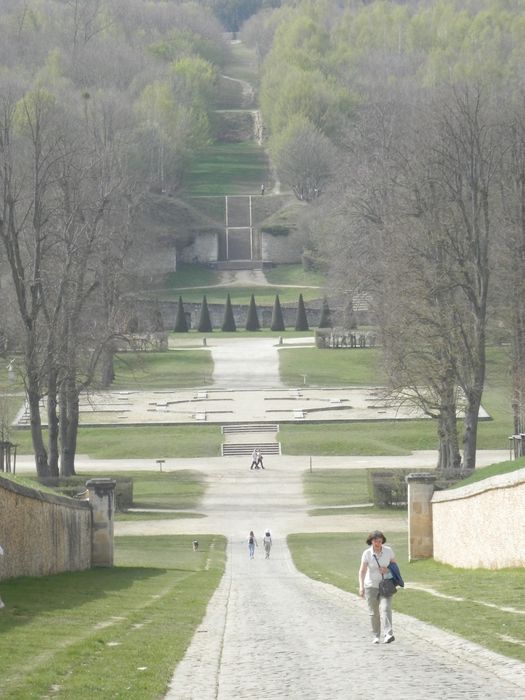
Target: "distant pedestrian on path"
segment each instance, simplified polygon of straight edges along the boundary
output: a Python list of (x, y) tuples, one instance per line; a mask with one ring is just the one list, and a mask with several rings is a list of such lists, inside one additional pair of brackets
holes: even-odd
[(265, 551), (265, 557), (267, 560), (270, 556), (270, 553), (272, 545), (271, 531), (268, 528), (265, 532), (265, 535), (263, 539), (263, 543)]
[(264, 195), (265, 193), (265, 187), (264, 182), (261, 186), (261, 195)]
[(251, 469), (257, 469), (259, 468), (258, 464), (259, 458), (259, 449), (255, 448), (252, 453), (252, 462), (250, 468)]
[(263, 464), (263, 457), (262, 452), (260, 448), (258, 448), (257, 451), (257, 468), (265, 469), (264, 465)]
[(388, 566), (391, 562), (395, 562), (395, 557), (392, 548), (386, 545), (386, 538), (381, 531), (375, 530), (368, 535), (366, 542), (370, 547), (363, 552), (359, 572), (359, 595), (366, 600), (370, 616), (374, 644), (378, 644), (383, 633), (383, 643), (390, 643), (394, 641), (392, 625), (392, 596), (386, 597), (379, 594), (379, 585), (383, 578), (393, 578)]
[(249, 553), (250, 559), (254, 559), (254, 555), (255, 547), (259, 545), (258, 544), (253, 531), (250, 531), (248, 542)]

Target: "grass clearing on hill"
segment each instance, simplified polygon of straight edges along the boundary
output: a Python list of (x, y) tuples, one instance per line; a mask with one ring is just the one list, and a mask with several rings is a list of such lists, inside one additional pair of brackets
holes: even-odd
[[(496, 652), (525, 662), (525, 636), (523, 591), (525, 587), (525, 569), (482, 570), (460, 569), (437, 563), (433, 559), (408, 563), (406, 531), (386, 533), (388, 542), (393, 548), (406, 584), (394, 597), (394, 627), (396, 636), (403, 637), (402, 623), (396, 621), (396, 611), (404, 613), (470, 640)], [(362, 552), (366, 547), (365, 541), (367, 533), (360, 534), (350, 533), (294, 534), (287, 537), (294, 562), (298, 569), (313, 579), (329, 583), (357, 595), (357, 576)], [(429, 592), (412, 588), (411, 584), (433, 589), (443, 596), (452, 596), (462, 599), (458, 601), (436, 596)], [(377, 524), (381, 528), (381, 518), (378, 514)]]
[(267, 189), (271, 189), (269, 165), (265, 151), (253, 141), (237, 142), (238, 143), (227, 142), (213, 143), (202, 152), (201, 156), (188, 175), (184, 188), (184, 194), (191, 196), (257, 195), (260, 193), (261, 183), (266, 183)]
[(129, 700), (153, 700), (164, 696), (176, 665), (182, 657), (204, 615), (207, 604), (224, 572), (226, 541), (222, 536), (199, 535), (199, 551), (194, 553), (191, 543), (195, 535), (179, 536), (121, 537), (115, 540), (115, 567), (42, 577), (13, 579), (2, 583), (2, 596), (7, 606), (0, 614), (0, 657), (2, 661), (1, 697), (10, 700), (59, 696), (74, 700), (80, 700), (97, 695), (102, 698), (125, 698)]
[(256, 55), (254, 50), (241, 41), (237, 42), (232, 42), (230, 46), (231, 55), (231, 59), (225, 67), (224, 72), (229, 76), (246, 81), (253, 85), (255, 85), (259, 79), (259, 73)]

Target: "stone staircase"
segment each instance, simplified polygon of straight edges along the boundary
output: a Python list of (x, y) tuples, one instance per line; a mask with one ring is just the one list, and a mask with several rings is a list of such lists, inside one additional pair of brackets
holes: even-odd
[(263, 455), (281, 455), (280, 443), (276, 440), (269, 440), (270, 436), (275, 436), (279, 430), (278, 424), (264, 423), (253, 423), (251, 424), (231, 424), (222, 426), (222, 432), (224, 437), (224, 441), (222, 445), (222, 456), (231, 456), (233, 455), (250, 456), (255, 448), (260, 448)]

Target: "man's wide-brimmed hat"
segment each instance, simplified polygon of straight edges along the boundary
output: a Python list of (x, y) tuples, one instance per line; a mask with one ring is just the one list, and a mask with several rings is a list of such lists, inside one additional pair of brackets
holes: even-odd
[(372, 540), (376, 538), (380, 538), (382, 539), (382, 543), (386, 543), (386, 538), (382, 531), (375, 530), (369, 534), (366, 540), (367, 545), (372, 545)]

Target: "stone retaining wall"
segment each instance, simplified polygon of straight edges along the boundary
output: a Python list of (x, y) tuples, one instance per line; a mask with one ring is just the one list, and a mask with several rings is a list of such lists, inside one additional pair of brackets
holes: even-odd
[(92, 515), (90, 504), (86, 501), (81, 501), (42, 492), (23, 486), (0, 476), (0, 543), (5, 551), (5, 555), (0, 557), (0, 580), (20, 576), (40, 576), (54, 574), (65, 571), (85, 570), (91, 567), (92, 559), (92, 541), (91, 537)]
[(432, 498), (433, 556), (436, 561), (463, 568), (481, 568), (494, 569), (525, 566), (525, 550), (522, 545), (525, 540), (525, 468), (516, 471), (486, 479), (481, 482), (458, 488), (435, 492)]

